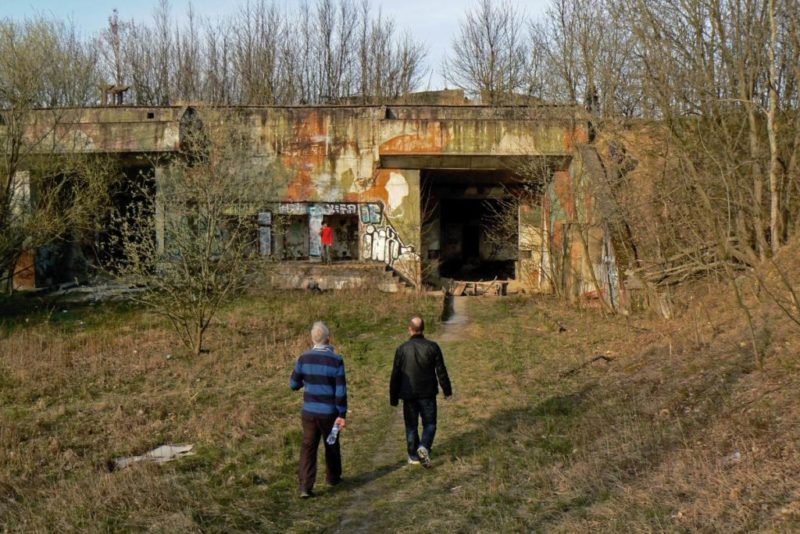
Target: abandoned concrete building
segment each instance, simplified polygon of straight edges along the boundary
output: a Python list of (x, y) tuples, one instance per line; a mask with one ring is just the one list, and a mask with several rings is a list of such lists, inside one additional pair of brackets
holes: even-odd
[[(305, 287), (312, 281), (335, 288), (388, 284), (385, 276), (373, 273), (388, 272), (410, 287), (438, 287), (461, 282), (498, 281), (503, 290), (552, 291), (551, 269), (556, 261), (569, 267), (571, 293), (618, 292), (613, 249), (600, 223), (580, 239), (569, 234), (596, 219), (593, 197), (576, 186), (603, 169), (590, 142), (590, 124), (579, 110), (555, 106), (401, 105), (373, 106), (255, 107), (237, 109), (252, 130), (253, 151), (283, 179), (280, 189), (252, 214), (258, 221), (259, 251), (266, 261), (276, 261), (272, 282), (282, 287)], [(178, 156), (188, 117), (203, 110), (188, 106), (144, 108), (123, 105), (67, 110), (58, 126), (59, 136), (82, 139), (81, 151), (115, 157), (128, 175), (150, 174), (158, 185), (159, 163)], [(19, 271), (36, 271), (36, 279), (23, 282), (43, 286), (60, 282), (58, 269), (45, 265), (46, 251), (38, 251)], [(320, 264), (320, 227), (324, 219), (334, 230), (334, 265)], [(499, 239), (492, 235), (492, 219), (512, 220), (511, 229)], [(164, 239), (163, 230), (155, 239)]]

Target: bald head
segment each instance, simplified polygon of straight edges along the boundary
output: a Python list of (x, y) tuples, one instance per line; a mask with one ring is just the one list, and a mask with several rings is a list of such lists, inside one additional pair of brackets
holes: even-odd
[(416, 316), (411, 318), (408, 325), (409, 331), (412, 335), (418, 334), (422, 334), (424, 331), (424, 321), (420, 316)]

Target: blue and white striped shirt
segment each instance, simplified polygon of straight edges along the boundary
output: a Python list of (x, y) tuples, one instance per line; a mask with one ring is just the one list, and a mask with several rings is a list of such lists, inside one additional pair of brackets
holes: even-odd
[(334, 352), (333, 347), (329, 345), (316, 346), (311, 350), (304, 353), (299, 357), (290, 379), (290, 388), (295, 391), (304, 388), (304, 396), (303, 413), (314, 416), (327, 416), (336, 415), (342, 418), (346, 417), (347, 407), (347, 392), (344, 362), (342, 356)]

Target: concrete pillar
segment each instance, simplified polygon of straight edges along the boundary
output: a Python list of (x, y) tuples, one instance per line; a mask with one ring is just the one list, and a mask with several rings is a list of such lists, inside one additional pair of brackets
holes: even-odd
[(320, 260), (322, 251), (321, 246), (321, 238), (320, 233), (324, 214), (322, 206), (315, 204), (309, 205), (309, 258), (313, 260)]
[(542, 221), (541, 209), (534, 202), (519, 204), (518, 223), (518, 235), (519, 259), (517, 265), (517, 281), (528, 290), (541, 291), (542, 246), (544, 242), (544, 230), (541, 225)]
[(162, 165), (155, 166), (155, 227), (157, 251), (160, 255), (165, 253), (165, 237), (166, 221), (165, 204), (163, 198), (163, 187), (166, 168)]

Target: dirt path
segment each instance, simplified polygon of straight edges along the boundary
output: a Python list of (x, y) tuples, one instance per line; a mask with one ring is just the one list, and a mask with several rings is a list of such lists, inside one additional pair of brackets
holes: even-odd
[(457, 341), (463, 339), (466, 327), (469, 323), (467, 311), (467, 297), (452, 297), (448, 304), (449, 309), (448, 312), (449, 317), (443, 323), (441, 332), (437, 337), (437, 342), (447, 343)]
[[(353, 492), (349, 504), (343, 511), (339, 522), (333, 532), (339, 534), (372, 532), (374, 514), (379, 513), (380, 505), (388, 500), (404, 498), (406, 492), (399, 488), (396, 479), (411, 475), (410, 470), (418, 470), (420, 466), (406, 466), (402, 456), (398, 459), (398, 452), (404, 447), (398, 444), (404, 433), (402, 418), (396, 414), (391, 414), (377, 431), (383, 436), (372, 449), (372, 455), (364, 460), (361, 473), (355, 477), (359, 484)], [(455, 297), (449, 303), (448, 317), (442, 324), (441, 328), (434, 337), (435, 341), (446, 345), (463, 340), (466, 328), (469, 323), (467, 312), (466, 297)]]
[(352, 491), (352, 496), (347, 506), (343, 510), (338, 524), (333, 531), (338, 534), (372, 532), (372, 527), (371, 519), (376, 508), (375, 501), (384, 499), (386, 494), (385, 487), (398, 472), (405, 468), (405, 464), (401, 462), (402, 458), (398, 456), (399, 447), (398, 442), (403, 434), (401, 420), (396, 417), (390, 417), (380, 430), (382, 438), (374, 448), (372, 456), (364, 459), (361, 470), (355, 479), (358, 483), (358, 487)]

